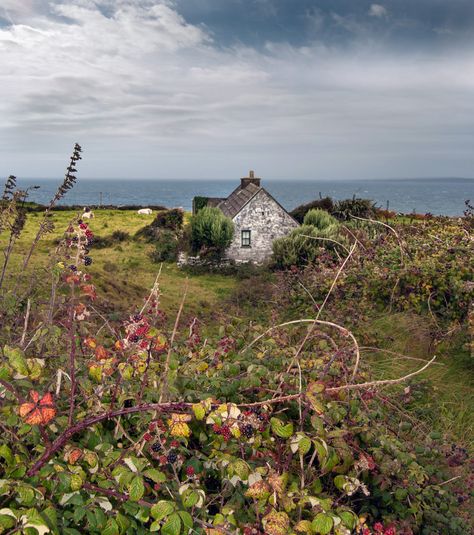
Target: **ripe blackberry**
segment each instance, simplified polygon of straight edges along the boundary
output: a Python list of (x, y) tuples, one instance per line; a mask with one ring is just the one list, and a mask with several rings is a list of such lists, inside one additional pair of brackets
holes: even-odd
[(151, 449), (152, 451), (156, 453), (160, 451), (162, 447), (161, 443), (160, 442), (156, 442), (152, 444)]
[(130, 399), (126, 399), (123, 404), (125, 408), (129, 408), (133, 406), (133, 401)]
[(92, 264), (92, 258), (88, 256), (85, 256), (84, 259), (84, 263), (87, 267), (88, 266)]
[(70, 265), (69, 268), (72, 269), (70, 270), (74, 272), (77, 271), (77, 267), (74, 265)]
[(231, 432), (229, 427), (227, 426), (222, 426), (220, 433), (226, 441), (230, 440), (231, 436)]
[(133, 334), (134, 335), (130, 335), (129, 338), (130, 342), (135, 343), (137, 343), (139, 341), (139, 337), (137, 335)]
[(132, 318), (134, 322), (138, 322), (142, 320), (143, 318), (144, 317), (140, 314), (137, 314), (132, 317)]
[(252, 425), (248, 424), (247, 424), (243, 426), (242, 431), (243, 435), (247, 438), (251, 438), (252, 437), (254, 433), (254, 429)]
[(174, 451), (172, 451), (168, 454), (167, 459), (168, 463), (172, 464), (175, 463), (178, 457), (177, 453)]

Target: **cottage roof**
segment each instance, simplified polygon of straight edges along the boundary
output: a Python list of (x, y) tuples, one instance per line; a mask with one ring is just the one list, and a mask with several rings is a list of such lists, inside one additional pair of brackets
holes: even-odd
[(220, 197), (208, 197), (207, 200), (207, 205), (205, 206), (212, 207), (217, 207), (221, 202), (226, 200), (226, 198)]
[(229, 197), (218, 204), (218, 208), (229, 218), (233, 219), (242, 209), (262, 188), (254, 183), (250, 182), (244, 187), (241, 185), (232, 192)]

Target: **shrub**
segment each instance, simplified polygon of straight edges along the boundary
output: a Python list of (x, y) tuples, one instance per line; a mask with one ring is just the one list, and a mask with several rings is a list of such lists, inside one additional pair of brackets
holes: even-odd
[(304, 225), (311, 225), (321, 230), (326, 228), (332, 225), (337, 225), (337, 220), (333, 217), (326, 211), (321, 209), (317, 209), (313, 208), (307, 212), (304, 218)]
[(160, 212), (159, 212), (151, 224), (152, 227), (157, 228), (162, 228), (172, 230), (181, 230), (183, 225), (184, 217), (184, 212), (180, 209), (172, 209)]
[(94, 247), (98, 249), (106, 248), (111, 246), (125, 241), (129, 239), (130, 237), (129, 233), (122, 231), (119, 230), (115, 231), (109, 236), (102, 237), (97, 235), (94, 236)]
[(337, 202), (332, 212), (333, 216), (340, 220), (350, 220), (352, 216), (367, 218), (373, 218), (376, 213), (376, 208), (374, 203), (369, 199), (365, 199), (353, 197), (352, 199), (346, 199)]
[(217, 208), (209, 207), (205, 207), (192, 217), (191, 222), (191, 243), (193, 251), (202, 253), (211, 252), (220, 255), (231, 243), (234, 233), (234, 229), (232, 221), (228, 218)]
[(177, 259), (178, 243), (178, 239), (175, 233), (169, 230), (163, 229), (158, 233), (157, 240), (155, 247), (149, 255), (153, 262), (173, 261)]
[(193, 200), (193, 213), (196, 214), (203, 208), (207, 206), (209, 199), (208, 197), (200, 196), (196, 196)]
[(273, 258), (274, 266), (278, 269), (286, 269), (292, 266), (302, 266), (313, 263), (322, 255), (329, 255), (337, 258), (341, 250), (344, 251), (343, 247), (339, 246), (337, 242), (341, 243), (344, 247), (348, 241), (340, 232), (339, 224), (331, 216), (327, 216), (335, 221), (324, 228), (320, 229), (312, 225), (305, 224), (294, 230), (286, 237), (278, 239), (273, 242)]
[(333, 200), (329, 197), (325, 197), (317, 200), (312, 201), (309, 203), (301, 205), (296, 208), (290, 213), (299, 223), (303, 223), (306, 213), (312, 209), (320, 209), (332, 213), (334, 208), (334, 204)]

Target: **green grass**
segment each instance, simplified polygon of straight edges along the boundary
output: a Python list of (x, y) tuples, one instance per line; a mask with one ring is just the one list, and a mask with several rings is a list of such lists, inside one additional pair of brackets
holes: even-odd
[[(369, 328), (373, 335), (380, 340), (386, 340), (383, 349), (424, 360), (429, 360), (436, 354), (438, 359), (412, 383), (422, 382), (423, 387), (422, 394), (409, 407), (410, 414), (428, 423), (429, 428), (441, 432), (449, 439), (453, 439), (472, 449), (474, 442), (474, 371), (471, 358), (464, 346), (465, 339), (461, 333), (436, 347), (432, 346), (431, 325), (428, 318), (406, 313), (386, 315), (373, 321)], [(407, 374), (421, 367), (423, 362), (406, 359), (382, 351), (364, 353), (364, 357), (370, 364), (371, 371), (377, 379), (396, 378)]]
[[(141, 240), (132, 239), (137, 231), (154, 220), (155, 215), (138, 215), (135, 211), (99, 210), (94, 212), (95, 217), (89, 221), (89, 226), (95, 235), (102, 238), (108, 237), (118, 230), (129, 233), (130, 238), (124, 241), (105, 248), (91, 248), (90, 256), (94, 259), (89, 272), (93, 275), (99, 297), (111, 303), (120, 310), (132, 310), (140, 306), (154, 282), (161, 265), (152, 262), (148, 254), (153, 249), (153, 245)], [(179, 269), (175, 263), (164, 263), (160, 279), (160, 288), (162, 292), (162, 306), (171, 316), (178, 309), (188, 277), (188, 292), (186, 302), (186, 314), (209, 313), (215, 308), (216, 304), (231, 293), (235, 285), (235, 280), (231, 277), (218, 274), (188, 275)], [(70, 220), (77, 214), (72, 211), (53, 212), (52, 218), (56, 229), (41, 240), (31, 262), (31, 268), (37, 270), (48, 269), (52, 261), (49, 254), (55, 248), (54, 241), (62, 236)], [(21, 267), (23, 257), (35, 236), (42, 214), (30, 213), (25, 228), (12, 256), (10, 271), (14, 273)], [(2, 236), (0, 240), (0, 248), (4, 249), (6, 237)]]

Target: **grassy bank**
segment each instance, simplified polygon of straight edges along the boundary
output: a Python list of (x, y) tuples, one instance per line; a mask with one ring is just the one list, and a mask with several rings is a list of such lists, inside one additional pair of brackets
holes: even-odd
[[(114, 303), (117, 311), (130, 310), (139, 305), (153, 284), (161, 265), (151, 261), (149, 254), (154, 245), (134, 237), (136, 232), (153, 221), (156, 214), (148, 215), (140, 215), (133, 211), (109, 210), (96, 210), (93, 219), (88, 222), (97, 240), (108, 239), (113, 243), (106, 247), (92, 247), (90, 255), (94, 259), (90, 272), (98, 282), (97, 288), (99, 297)], [(229, 295), (235, 285), (235, 281), (230, 277), (217, 274), (204, 274), (196, 275), (184, 273), (173, 263), (165, 263), (162, 269), (160, 280), (163, 307), (172, 314), (178, 307), (182, 297), (184, 287), (188, 278), (187, 314), (209, 313), (215, 309), (216, 304)], [(70, 221), (78, 214), (73, 211), (54, 211), (51, 216), (51, 220), (54, 224), (54, 230), (38, 243), (38, 252), (32, 258), (32, 267), (49, 271), (52, 260), (50, 254), (59, 238), (61, 238)], [(22, 261), (36, 233), (42, 213), (29, 213), (25, 227), (11, 260), (11, 266), (21, 270)], [(111, 237), (117, 232), (126, 233), (121, 241)], [(0, 243), (2, 250), (6, 245), (6, 236), (2, 236)]]

